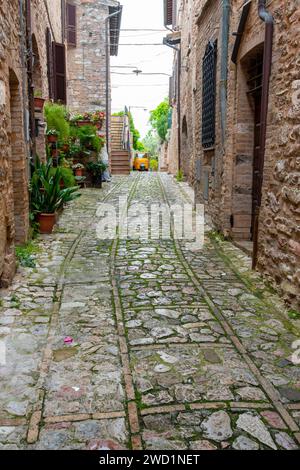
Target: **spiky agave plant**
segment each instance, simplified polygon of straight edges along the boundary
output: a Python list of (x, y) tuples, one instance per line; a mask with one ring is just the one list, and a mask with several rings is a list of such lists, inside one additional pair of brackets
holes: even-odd
[(52, 170), (52, 159), (49, 159), (46, 163), (42, 163), (37, 159), (35, 172), (34, 172), (31, 183), (31, 203), (32, 211), (36, 213), (43, 213), (50, 214), (54, 213), (65, 204), (81, 196), (78, 192), (78, 186), (62, 189), (61, 190), (60, 183), (62, 176), (62, 172), (60, 168), (57, 168), (54, 174)]

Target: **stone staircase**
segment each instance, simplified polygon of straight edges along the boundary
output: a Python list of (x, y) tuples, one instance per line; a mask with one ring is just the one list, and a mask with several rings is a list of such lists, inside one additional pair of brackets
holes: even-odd
[(130, 152), (124, 148), (123, 142), (124, 138), (124, 119), (127, 119), (127, 117), (119, 116), (112, 116), (111, 121), (111, 173), (114, 175), (128, 175), (130, 172)]

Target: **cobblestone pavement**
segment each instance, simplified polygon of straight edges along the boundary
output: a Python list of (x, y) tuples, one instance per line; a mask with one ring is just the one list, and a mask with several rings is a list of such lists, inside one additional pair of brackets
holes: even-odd
[[(128, 197), (128, 204), (164, 202), (182, 204), (188, 202), (188, 196), (179, 184), (167, 175), (141, 174), (117, 178), (102, 190), (83, 190), (83, 196), (66, 209), (60, 219), (56, 233), (39, 239), (35, 268), (20, 268), (12, 289), (1, 293), (0, 314), (0, 348), (6, 348), (6, 364), (1, 358), (0, 421), (0, 449), (95, 449), (99, 448), (134, 449), (300, 449), (300, 368), (291, 362), (292, 343), (299, 338), (299, 324), (287, 317), (280, 300), (266, 288), (259, 276), (249, 272), (249, 260), (236, 247), (208, 235), (202, 250), (190, 251), (185, 243), (173, 240), (120, 239), (101, 241), (96, 237), (97, 211), (98, 203), (104, 202), (117, 206), (120, 198)], [(64, 344), (67, 335), (75, 340), (70, 344)]]

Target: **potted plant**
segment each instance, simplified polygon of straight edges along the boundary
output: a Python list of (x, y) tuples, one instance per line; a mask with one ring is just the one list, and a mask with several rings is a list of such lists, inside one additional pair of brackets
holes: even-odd
[(83, 114), (77, 114), (71, 117), (70, 121), (75, 124), (79, 127), (80, 127), (91, 124), (90, 123), (90, 115), (87, 113)]
[[(62, 208), (64, 204), (71, 201), (80, 196), (77, 192), (78, 190), (78, 186), (70, 188), (60, 189), (60, 182), (62, 178), (61, 168), (59, 166), (53, 174), (52, 160), (50, 158), (47, 163), (41, 163), (37, 160), (36, 165), (36, 169), (33, 175), (30, 188), (31, 194), (31, 201), (32, 211), (36, 214), (40, 232), (45, 234), (52, 233), (56, 218), (56, 212)], [(43, 191), (39, 190), (43, 187)]]
[(72, 167), (75, 173), (75, 176), (78, 177), (82, 177), (83, 175), (84, 167), (85, 166), (80, 163), (78, 163), (72, 166)]
[(56, 103), (46, 102), (44, 109), (45, 118), (47, 125), (47, 130), (54, 130), (57, 132), (58, 140), (63, 143), (68, 141), (70, 134), (70, 125), (68, 119), (68, 113), (65, 106)]
[(105, 113), (102, 111), (97, 111), (93, 113), (92, 112), (91, 118), (91, 122), (96, 126), (98, 130), (101, 130), (103, 125), (103, 122), (105, 118)]
[(56, 143), (58, 139), (58, 131), (55, 129), (50, 129), (46, 132), (48, 143)]
[(42, 111), (44, 107), (45, 100), (46, 99), (42, 98), (42, 91), (40, 90), (35, 90), (34, 93), (34, 106), (36, 110)]
[(59, 150), (55, 148), (52, 148), (51, 150), (51, 154), (53, 158), (58, 158), (59, 154)]
[(87, 169), (91, 175), (93, 185), (97, 187), (102, 187), (102, 175), (105, 170), (106, 170), (107, 166), (107, 165), (102, 162), (89, 162), (87, 165)]
[(61, 143), (61, 148), (64, 153), (68, 153), (70, 149), (70, 147), (69, 140), (66, 140)]

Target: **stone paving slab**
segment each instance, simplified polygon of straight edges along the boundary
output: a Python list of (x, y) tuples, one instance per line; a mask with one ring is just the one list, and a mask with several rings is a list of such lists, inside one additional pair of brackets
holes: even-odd
[[(0, 449), (90, 449), (107, 448), (212, 450), (217, 449), (300, 449), (300, 368), (291, 362), (292, 344), (300, 335), (297, 323), (289, 321), (277, 295), (269, 292), (258, 275), (249, 274), (249, 260), (238, 250), (218, 243), (207, 233), (204, 249), (191, 252), (185, 243), (174, 240), (146, 240), (149, 231), (145, 227), (151, 203), (185, 204), (187, 200), (181, 187), (170, 176), (151, 173), (116, 178), (101, 190), (83, 189), (82, 197), (68, 206), (60, 217), (56, 233), (39, 238), (35, 268), (20, 268), (12, 288), (0, 294), (0, 344), (7, 345), (7, 362), (0, 365), (1, 382), (0, 395)], [(98, 240), (96, 236), (97, 218), (96, 213), (101, 201), (119, 207), (120, 199), (128, 198), (129, 224), (135, 225), (137, 219), (131, 211), (136, 203), (144, 203), (147, 207), (139, 221), (142, 235), (137, 239)], [(68, 335), (74, 340), (69, 344), (63, 342)]]

